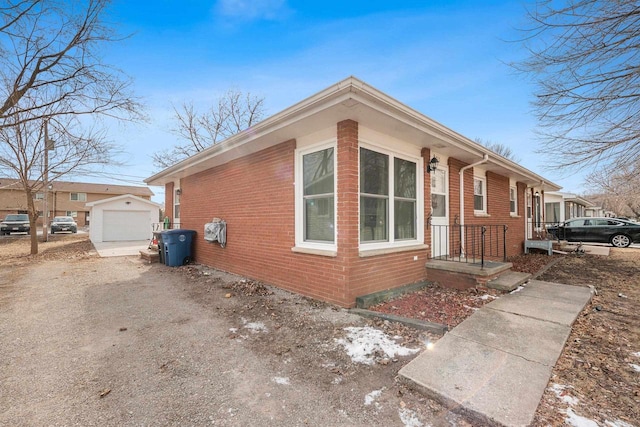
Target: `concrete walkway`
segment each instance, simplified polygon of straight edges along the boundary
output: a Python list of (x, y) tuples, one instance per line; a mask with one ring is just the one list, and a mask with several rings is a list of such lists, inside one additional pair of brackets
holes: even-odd
[(101, 257), (128, 256), (135, 255), (140, 256), (140, 251), (148, 248), (149, 244), (149, 240), (145, 240), (141, 241), (132, 241), (110, 242), (94, 242), (93, 244), (96, 250)]
[(540, 400), (550, 378), (553, 367), (561, 353), (571, 330), (571, 325), (591, 298), (591, 288), (565, 285), (533, 280), (520, 290), (502, 297), (484, 306), (438, 341), (432, 349), (426, 351), (400, 370), (399, 375), (413, 387), (457, 410), (486, 423), (508, 426), (526, 426), (531, 423)]

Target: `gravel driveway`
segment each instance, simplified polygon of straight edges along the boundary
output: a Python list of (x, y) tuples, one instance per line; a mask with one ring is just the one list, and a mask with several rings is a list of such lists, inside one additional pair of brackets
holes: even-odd
[[(374, 354), (371, 365), (354, 362), (337, 340), (346, 338), (345, 326), (365, 327), (365, 321), (342, 310), (219, 272), (193, 267), (172, 268), (157, 264), (149, 265), (135, 257), (101, 258), (94, 256), (34, 260), (11, 268), (4, 259), (0, 265), (0, 425), (23, 426), (52, 425), (132, 425), (317, 426), (324, 425), (373, 426), (468, 425), (464, 420), (395, 382), (397, 372), (410, 358)], [(379, 325), (408, 347), (423, 348), (419, 339), (397, 325)]]

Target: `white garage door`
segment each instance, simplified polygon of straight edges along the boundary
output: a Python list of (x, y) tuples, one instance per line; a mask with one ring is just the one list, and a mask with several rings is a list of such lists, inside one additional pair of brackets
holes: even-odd
[(149, 222), (149, 211), (113, 211), (105, 210), (103, 213), (103, 241), (121, 241), (148, 240), (151, 236), (151, 226)]

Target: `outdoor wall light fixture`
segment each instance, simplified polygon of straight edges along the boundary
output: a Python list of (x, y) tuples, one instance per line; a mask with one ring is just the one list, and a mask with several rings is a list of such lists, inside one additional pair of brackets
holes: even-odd
[(177, 189), (176, 191), (176, 195), (180, 196), (182, 193), (181, 189)]
[(434, 156), (427, 164), (426, 170), (428, 174), (436, 170), (439, 162), (439, 160)]
[(540, 197), (540, 194), (537, 190), (534, 194), (535, 197)]

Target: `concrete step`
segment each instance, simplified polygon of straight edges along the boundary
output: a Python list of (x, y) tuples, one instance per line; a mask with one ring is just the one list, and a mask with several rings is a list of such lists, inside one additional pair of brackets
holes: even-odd
[(501, 274), (497, 277), (487, 282), (487, 287), (490, 288), (499, 290), (509, 292), (514, 290), (531, 278), (531, 274), (513, 271), (509, 270)]

